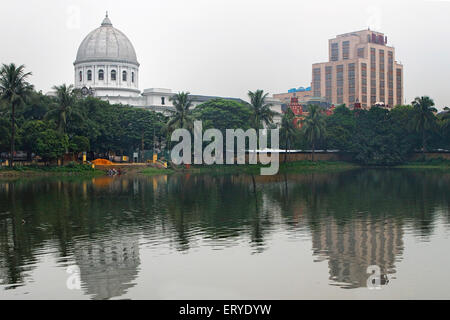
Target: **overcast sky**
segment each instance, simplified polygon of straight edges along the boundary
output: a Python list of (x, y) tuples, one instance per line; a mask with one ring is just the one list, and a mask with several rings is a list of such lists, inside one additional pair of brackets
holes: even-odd
[(47, 92), (54, 84), (73, 83), (73, 65), (79, 44), (90, 31), (99, 26), (107, 10), (114, 26), (125, 33), (134, 44), (140, 64), (140, 90), (151, 87), (170, 88), (176, 91), (189, 91), (194, 94), (229, 96), (245, 98), (247, 91), (260, 88), (272, 93), (286, 92), (290, 88), (311, 85), (311, 63), (328, 61), (328, 39), (338, 34), (365, 29), (369, 26), (375, 30), (383, 32), (388, 36), (388, 44), (396, 47), (396, 59), (404, 64), (405, 96), (408, 103), (417, 95), (430, 95), (438, 107), (450, 106), (450, 0), (391, 0), (387, 1), (341, 0), (316, 0), (312, 1), (286, 0), (116, 0), (112, 1), (64, 0), (1, 0), (0, 31), (0, 63), (25, 64), (28, 70), (33, 72), (32, 82), (39, 91)]

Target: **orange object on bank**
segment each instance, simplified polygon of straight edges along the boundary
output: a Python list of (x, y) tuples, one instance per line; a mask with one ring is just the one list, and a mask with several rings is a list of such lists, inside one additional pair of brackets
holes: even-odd
[(112, 165), (114, 164), (110, 161), (105, 159), (97, 159), (92, 162), (92, 163), (96, 165)]

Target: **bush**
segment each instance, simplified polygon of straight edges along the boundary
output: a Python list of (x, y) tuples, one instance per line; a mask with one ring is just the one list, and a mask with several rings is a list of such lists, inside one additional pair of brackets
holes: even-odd
[(78, 163), (74, 161), (70, 162), (65, 166), (68, 168), (76, 168), (78, 165)]

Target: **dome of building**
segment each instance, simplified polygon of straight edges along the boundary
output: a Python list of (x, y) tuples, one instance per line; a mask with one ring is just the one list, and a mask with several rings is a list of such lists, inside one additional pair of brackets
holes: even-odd
[(131, 42), (123, 32), (113, 27), (113, 26), (107, 14), (100, 27), (88, 34), (79, 47), (75, 63), (102, 61), (113, 61), (129, 63), (139, 65), (137, 59), (135, 50)]
[(139, 84), (139, 65), (134, 47), (124, 33), (113, 27), (112, 23), (107, 14), (101, 25), (101, 26), (88, 34), (79, 47), (74, 65), (75, 77), (75, 87), (82, 90), (83, 95), (91, 95), (114, 103), (131, 104), (136, 104), (140, 95)]

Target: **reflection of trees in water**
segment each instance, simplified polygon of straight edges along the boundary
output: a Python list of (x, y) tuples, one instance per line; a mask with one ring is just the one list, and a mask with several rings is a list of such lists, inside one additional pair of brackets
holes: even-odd
[(378, 265), (383, 275), (395, 273), (395, 263), (401, 256), (403, 249), (403, 229), (406, 224), (411, 225), (418, 236), (427, 237), (432, 233), (438, 210), (448, 213), (449, 199), (446, 195), (450, 191), (449, 176), (428, 171), (426, 175), (421, 172), (394, 170), (358, 170), (335, 174), (313, 174), (290, 177), (288, 190), (280, 188), (273, 193), (274, 198), (278, 200), (283, 209), (286, 223), (292, 225), (307, 225), (311, 232), (313, 251), (319, 261), (327, 258), (332, 282), (345, 287), (353, 287), (366, 286), (367, 275), (366, 270), (369, 265)]
[[(390, 273), (402, 250), (402, 230), (405, 225), (410, 225), (421, 238), (432, 234), (437, 211), (444, 212), (448, 222), (450, 202), (450, 175), (428, 171), (418, 172), (395, 170), (356, 170), (351, 172), (296, 174), (273, 176), (255, 176), (256, 194), (254, 191), (252, 177), (244, 175), (195, 175), (148, 177), (122, 177), (97, 180), (74, 181), (43, 179), (31, 182), (0, 182), (0, 268), (10, 284), (20, 283), (29, 262), (35, 261), (38, 249), (48, 240), (57, 241), (61, 263), (72, 255), (77, 256), (77, 239), (85, 237), (101, 238), (106, 234), (114, 241), (122, 242), (122, 236), (131, 233), (139, 234), (151, 245), (170, 245), (181, 252), (200, 245), (221, 246), (236, 246), (236, 240), (248, 239), (257, 253), (264, 250), (268, 238), (281, 225), (296, 235), (306, 229), (311, 235), (316, 258), (325, 257), (329, 260), (331, 279), (361, 286), (363, 265), (375, 260), (385, 265), (384, 272)], [(379, 231), (370, 239), (378, 239), (376, 249), (385, 248), (386, 253), (378, 252), (376, 260), (370, 257), (371, 242), (363, 244), (364, 235), (357, 236), (365, 223), (381, 230), (383, 221), (388, 221), (393, 230)], [(340, 248), (333, 240), (333, 247), (326, 240), (328, 235), (333, 239), (344, 236)], [(367, 251), (351, 251), (358, 246), (367, 247)], [(345, 238), (354, 231), (354, 238)]]
[(180, 250), (187, 250), (197, 239), (201, 230), (202, 238), (212, 242), (223, 241), (229, 241), (246, 233), (250, 235), (252, 243), (257, 246), (262, 242), (261, 225), (268, 215), (258, 211), (257, 206), (261, 201), (262, 193), (254, 194), (249, 185), (238, 183), (237, 176), (205, 176), (193, 175), (168, 180), (167, 206), (166, 211), (168, 223), (174, 226)]
[(33, 268), (33, 265), (36, 261), (35, 254), (35, 250), (42, 240), (31, 237), (28, 235), (29, 227), (24, 222), (24, 203), (21, 198), (20, 189), (13, 183), (0, 184), (0, 279), (0, 283), (11, 285), (6, 288), (13, 288), (23, 285), (25, 274)]

